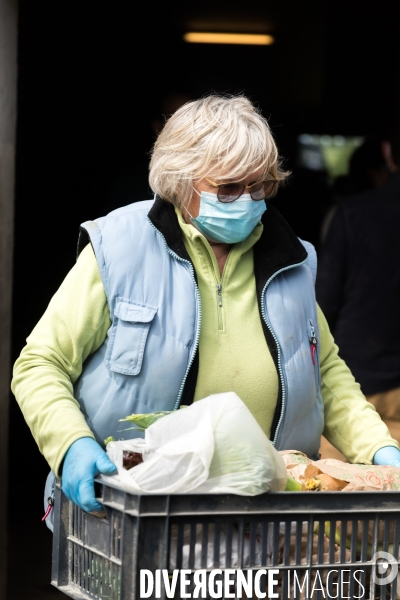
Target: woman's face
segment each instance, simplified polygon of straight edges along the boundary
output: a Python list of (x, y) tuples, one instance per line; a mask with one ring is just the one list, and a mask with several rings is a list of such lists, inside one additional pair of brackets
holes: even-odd
[[(196, 182), (190, 201), (187, 206), (186, 210), (183, 208), (183, 215), (186, 222), (190, 224), (190, 217), (196, 218), (199, 214), (200, 206), (200, 195), (202, 191), (208, 192), (217, 195), (217, 189), (204, 179)], [(246, 186), (253, 184), (261, 180), (265, 171), (262, 167), (260, 169), (251, 172), (244, 178), (239, 180), (235, 180), (235, 182), (241, 183)], [(217, 177), (214, 173), (211, 178), (216, 184), (232, 182), (234, 181), (223, 177), (222, 175)], [(214, 201), (219, 202), (216, 197)], [(248, 193), (245, 189), (244, 193)]]

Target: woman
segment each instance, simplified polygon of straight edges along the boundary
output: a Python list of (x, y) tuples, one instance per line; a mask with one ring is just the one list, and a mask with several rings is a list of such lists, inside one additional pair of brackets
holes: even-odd
[(287, 174), (281, 169), (275, 144), (266, 121), (245, 97), (210, 97), (185, 104), (169, 119), (155, 144), (150, 166), (150, 185), (156, 194), (155, 201), (140, 202), (117, 210), (103, 218), (82, 224), (77, 264), (67, 276), (16, 362), (12, 387), (36, 441), (55, 474), (62, 477), (63, 491), (86, 511), (101, 509), (94, 497), (93, 478), (99, 473), (113, 473), (115, 468), (101, 447), (106, 436), (132, 437), (132, 431), (124, 432), (119, 420), (130, 414), (172, 410), (216, 392), (235, 391), (244, 401), (277, 449), (298, 449), (310, 456), (317, 456), (322, 432), (351, 462), (400, 464), (400, 450), (372, 406), (367, 402), (339, 355), (324, 318), (315, 301), (316, 253), (311, 245), (298, 239), (276, 210), (264, 202), (274, 195)]

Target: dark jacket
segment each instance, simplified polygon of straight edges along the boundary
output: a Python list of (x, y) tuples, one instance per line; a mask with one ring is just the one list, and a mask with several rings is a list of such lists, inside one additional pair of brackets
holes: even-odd
[(335, 215), (319, 258), (319, 270), (317, 278), (317, 299), (327, 319), (339, 348), (340, 354), (347, 364), (360, 384), (364, 393), (368, 395), (389, 390), (400, 386), (400, 171), (396, 171), (385, 185), (348, 199), (340, 205)]

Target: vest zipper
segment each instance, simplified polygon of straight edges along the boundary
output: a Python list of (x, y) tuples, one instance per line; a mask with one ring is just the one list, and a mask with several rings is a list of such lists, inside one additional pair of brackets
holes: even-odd
[(199, 315), (195, 341), (192, 354), (179, 390), (177, 399), (174, 406), (174, 410), (178, 410), (188, 374), (193, 363), (199, 343), (202, 316), (201, 309), (200, 292), (196, 280), (193, 266), (191, 262), (179, 256), (169, 248), (164, 236), (151, 221), (147, 216), (148, 221), (154, 229), (162, 238), (167, 251), (175, 259), (188, 265), (190, 273), (192, 277), (196, 293), (197, 306)]
[(314, 369), (315, 380), (316, 390), (317, 395), (320, 388), (320, 378), (321, 380), (320, 371), (319, 359), (318, 344), (318, 340), (315, 334), (315, 330), (314, 325), (311, 319), (308, 319), (310, 334), (309, 340), (310, 346), (311, 356)]
[(305, 260), (299, 263), (280, 269), (269, 278), (262, 291), (261, 300), (261, 310), (263, 318), (276, 344), (277, 350), (278, 373), (281, 385), (282, 393), (282, 401), (281, 412), (274, 436), (273, 440), (271, 440), (272, 445), (275, 446), (280, 428), (282, 423), (283, 417), (285, 410), (286, 392), (283, 374), (281, 352), (278, 340), (267, 318), (265, 310), (265, 303), (264, 299), (267, 288), (274, 278), (281, 273), (290, 269), (303, 265), (307, 261), (307, 257)]
[(310, 319), (309, 321), (310, 327), (310, 332), (311, 334), (309, 340), (310, 345), (312, 362), (315, 367), (316, 365), (316, 361), (317, 347), (318, 341), (315, 335), (315, 331), (313, 323)]
[(48, 501), (48, 505), (44, 515), (41, 520), (43, 523), (48, 518), (54, 506), (54, 501), (55, 493), (54, 482), (51, 489), (51, 494), (48, 498), (47, 503)]

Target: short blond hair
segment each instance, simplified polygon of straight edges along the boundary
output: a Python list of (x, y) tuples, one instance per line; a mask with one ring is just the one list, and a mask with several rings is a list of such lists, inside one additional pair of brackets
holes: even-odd
[(263, 178), (269, 172), (280, 182), (284, 181), (289, 172), (282, 170), (278, 151), (267, 121), (249, 99), (243, 96), (229, 96), (211, 95), (199, 100), (188, 102), (175, 112), (167, 122), (155, 142), (150, 163), (149, 183), (153, 191), (162, 198), (180, 207), (189, 202), (192, 195), (194, 183), (207, 176), (239, 181), (251, 172), (263, 168)]

